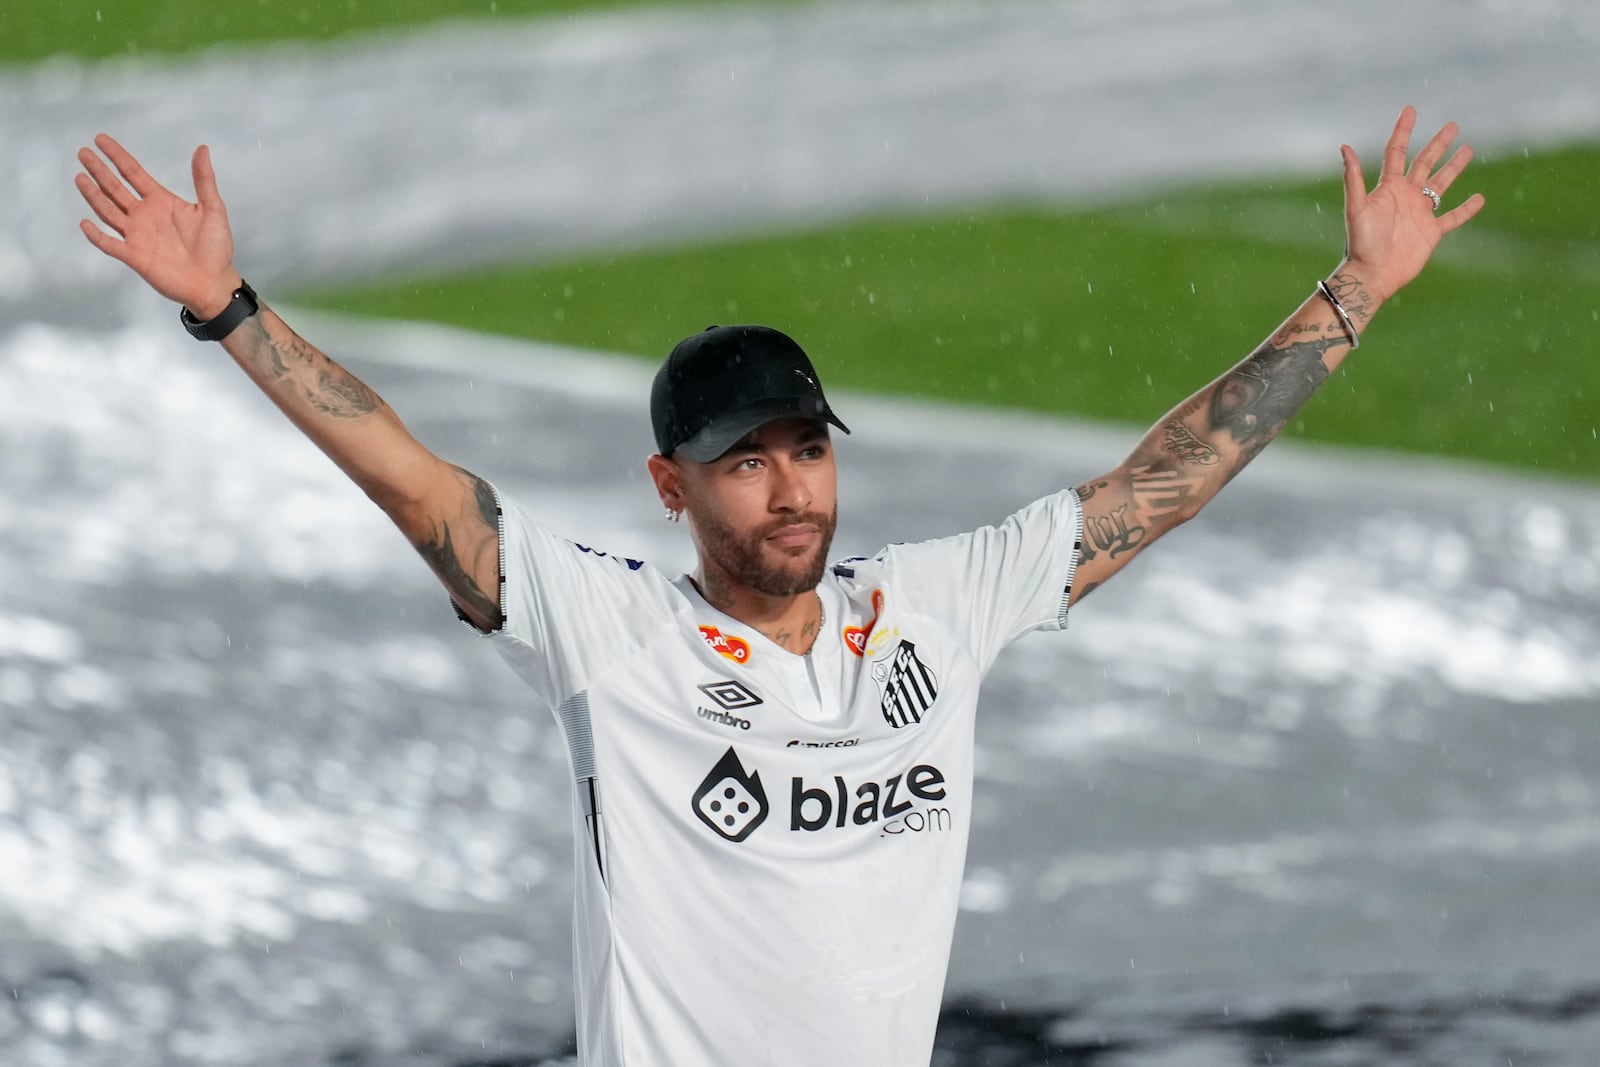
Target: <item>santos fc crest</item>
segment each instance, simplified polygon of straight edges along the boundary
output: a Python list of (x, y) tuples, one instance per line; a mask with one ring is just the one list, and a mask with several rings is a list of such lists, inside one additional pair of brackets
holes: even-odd
[(937, 680), (933, 672), (917, 655), (914, 643), (902, 639), (891, 655), (874, 663), (871, 674), (880, 687), (880, 707), (885, 721), (895, 729), (919, 722), (937, 697)]

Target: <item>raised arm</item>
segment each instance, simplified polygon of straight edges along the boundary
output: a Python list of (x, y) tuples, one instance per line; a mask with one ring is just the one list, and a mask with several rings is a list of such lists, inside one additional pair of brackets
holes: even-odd
[[(487, 484), (469, 472), (447, 464), (418, 442), (388, 405), (361, 381), (296, 334), (264, 303), (221, 341), (223, 347), (282, 411), (389, 515), (434, 571), (466, 617), (483, 630), (500, 626), (498, 526), (495, 500)], [(76, 187), (110, 234), (84, 219), (79, 226), (94, 247), (127, 265), (159, 293), (183, 305), (200, 322), (212, 321), (228, 307), (243, 281), (232, 263), (233, 240), (206, 147), (198, 147), (191, 162), (197, 202), (190, 203), (158, 184), (128, 151), (107, 135), (94, 139), (104, 158), (88, 147), (77, 154), (86, 172), (76, 176)]]
[(1078, 487), (1086, 524), (1073, 596), (1079, 600), (1112, 576), (1148, 545), (1195, 514), (1281, 431), (1304, 403), (1347, 356), (1379, 306), (1419, 273), (1442, 237), (1475, 216), (1485, 201), (1477, 193), (1444, 215), (1437, 215), (1434, 194), (1444, 195), (1471, 159), (1473, 150), (1465, 145), (1440, 167), (1458, 131), (1454, 122), (1443, 127), (1406, 168), (1407, 148), (1415, 120), (1414, 108), (1404, 108), (1387, 144), (1379, 184), (1368, 194), (1354, 149), (1343, 145), (1347, 246), (1345, 259), (1326, 281), (1329, 295), (1315, 290), (1254, 353), (1160, 419), (1119, 467)]

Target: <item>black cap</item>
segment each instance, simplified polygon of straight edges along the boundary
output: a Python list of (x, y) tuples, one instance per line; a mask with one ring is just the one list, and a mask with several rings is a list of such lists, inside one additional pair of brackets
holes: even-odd
[(697, 462), (711, 462), (754, 429), (777, 418), (796, 416), (823, 420), (850, 433), (828, 406), (812, 363), (798, 344), (782, 332), (763, 325), (713, 326), (678, 343), (654, 378), (651, 396), (651, 414), (658, 452), (665, 457), (677, 453)]

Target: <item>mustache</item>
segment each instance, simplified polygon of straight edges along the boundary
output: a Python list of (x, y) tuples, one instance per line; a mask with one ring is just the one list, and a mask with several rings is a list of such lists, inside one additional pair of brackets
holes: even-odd
[(755, 539), (761, 540), (796, 525), (810, 524), (825, 532), (832, 528), (833, 516), (819, 512), (808, 512), (773, 521), (756, 532)]

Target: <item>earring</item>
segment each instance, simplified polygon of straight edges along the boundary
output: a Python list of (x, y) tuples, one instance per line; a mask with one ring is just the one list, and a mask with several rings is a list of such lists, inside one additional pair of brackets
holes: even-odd
[(669, 508), (665, 510), (665, 520), (670, 523), (677, 523), (681, 517), (681, 512)]

